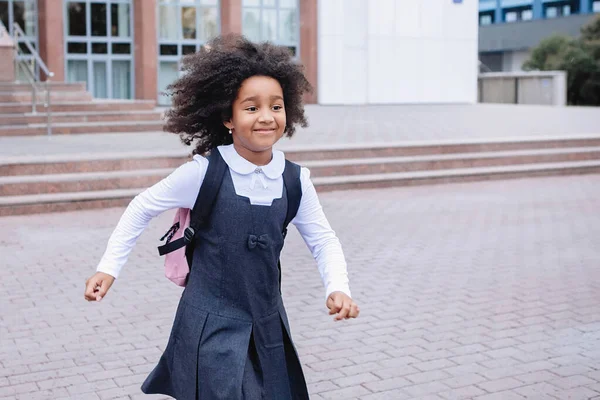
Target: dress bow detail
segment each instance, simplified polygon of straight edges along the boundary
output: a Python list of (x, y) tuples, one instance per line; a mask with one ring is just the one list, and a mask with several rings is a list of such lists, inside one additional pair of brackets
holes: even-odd
[(269, 246), (270, 242), (268, 234), (264, 234), (259, 236), (250, 234), (248, 238), (248, 248), (252, 250), (253, 249), (257, 247), (257, 246), (263, 249), (265, 249)]

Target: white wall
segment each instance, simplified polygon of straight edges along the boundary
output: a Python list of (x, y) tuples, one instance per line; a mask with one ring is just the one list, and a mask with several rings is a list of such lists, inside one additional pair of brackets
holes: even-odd
[(530, 55), (530, 51), (508, 51), (503, 53), (503, 66), (502, 71), (507, 72), (517, 72), (522, 71), (522, 64), (529, 59)]
[(477, 99), (478, 25), (478, 0), (463, 0), (463, 4), (454, 4), (452, 0), (318, 0), (318, 99), (320, 104), (379, 104), (402, 103), (475, 103)]

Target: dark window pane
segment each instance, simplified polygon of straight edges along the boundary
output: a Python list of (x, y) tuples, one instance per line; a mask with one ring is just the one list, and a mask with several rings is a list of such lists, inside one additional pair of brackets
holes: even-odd
[(5, 1), (0, 1), (0, 19), (8, 31), (8, 29), (10, 29), (8, 21), (9, 18), (8, 3), (4, 2)]
[(130, 54), (131, 52), (131, 45), (127, 43), (113, 43), (112, 46), (112, 53), (115, 54)]
[(117, 37), (130, 37), (130, 4), (111, 4), (111, 35)]
[(86, 7), (85, 3), (68, 3), (68, 19), (69, 29), (68, 34), (72, 36), (86, 36)]
[(177, 45), (161, 45), (160, 48), (160, 55), (177, 55)]
[(69, 54), (86, 54), (87, 52), (87, 47), (86, 43), (79, 43), (70, 42), (67, 46), (67, 50)]
[(29, 49), (25, 43), (21, 42), (19, 43), (19, 47), (21, 54), (31, 54), (31, 51), (30, 53)]
[(91, 6), (91, 24), (92, 36), (107, 36), (107, 23), (106, 4), (92, 3)]
[(108, 52), (108, 48), (106, 43), (92, 43), (92, 53), (95, 54), (107, 54)]
[(35, 36), (36, 32), (37, 20), (37, 16), (35, 12), (35, 3), (30, 1), (13, 1), (13, 14), (14, 22), (19, 24), (21, 28), (27, 36)]
[(182, 51), (183, 55), (195, 53), (196, 51), (196, 46), (194, 45), (183, 45), (182, 47)]

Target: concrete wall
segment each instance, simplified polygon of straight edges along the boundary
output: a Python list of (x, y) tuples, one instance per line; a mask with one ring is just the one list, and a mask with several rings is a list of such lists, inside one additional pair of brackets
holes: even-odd
[(566, 72), (562, 71), (549, 71), (539, 72), (490, 73), (480, 74), (478, 81), (478, 92), (479, 101), (483, 103), (533, 104), (563, 106), (567, 104), (567, 85), (566, 81), (567, 77)]
[(474, 0), (463, 0), (462, 4), (456, 4), (451, 0), (318, 0), (318, 81), (319, 91), (318, 102), (322, 104), (382, 104), (405, 103), (473, 103), (477, 101), (478, 44), (478, 2)]
[(509, 72), (515, 72), (522, 71), (522, 67), (523, 63), (529, 59), (530, 55), (530, 51), (525, 50), (523, 51), (508, 51), (503, 54), (503, 66), (502, 71)]

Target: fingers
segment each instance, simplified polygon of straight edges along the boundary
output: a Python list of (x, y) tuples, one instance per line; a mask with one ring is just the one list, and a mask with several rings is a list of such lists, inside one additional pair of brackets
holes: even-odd
[(333, 296), (328, 299), (328, 307), (330, 310), (329, 314), (331, 315), (336, 314), (342, 309), (343, 305), (343, 298), (340, 296)]
[(349, 298), (347, 298), (343, 300), (343, 301), (337, 316), (335, 318), (336, 321), (347, 319), (349, 313), (351, 308), (352, 302)]
[(329, 309), (329, 314), (332, 315), (337, 314), (334, 320), (337, 321), (352, 318), (356, 318), (360, 314), (360, 310), (357, 304), (353, 302), (351, 298), (345, 294), (336, 292), (331, 295), (327, 300), (326, 304)]
[(97, 286), (98, 286), (96, 279), (93, 279), (93, 277), (86, 281), (86, 287), (85, 291), (84, 296), (87, 301), (96, 301), (96, 295), (95, 291)]
[(108, 291), (114, 281), (114, 277), (110, 275), (102, 273), (97, 273), (86, 281), (86, 287), (84, 297), (87, 301), (101, 301)]
[(357, 304), (353, 302), (352, 303), (349, 314), (348, 313), (348, 318), (357, 318), (360, 313), (360, 310)]

